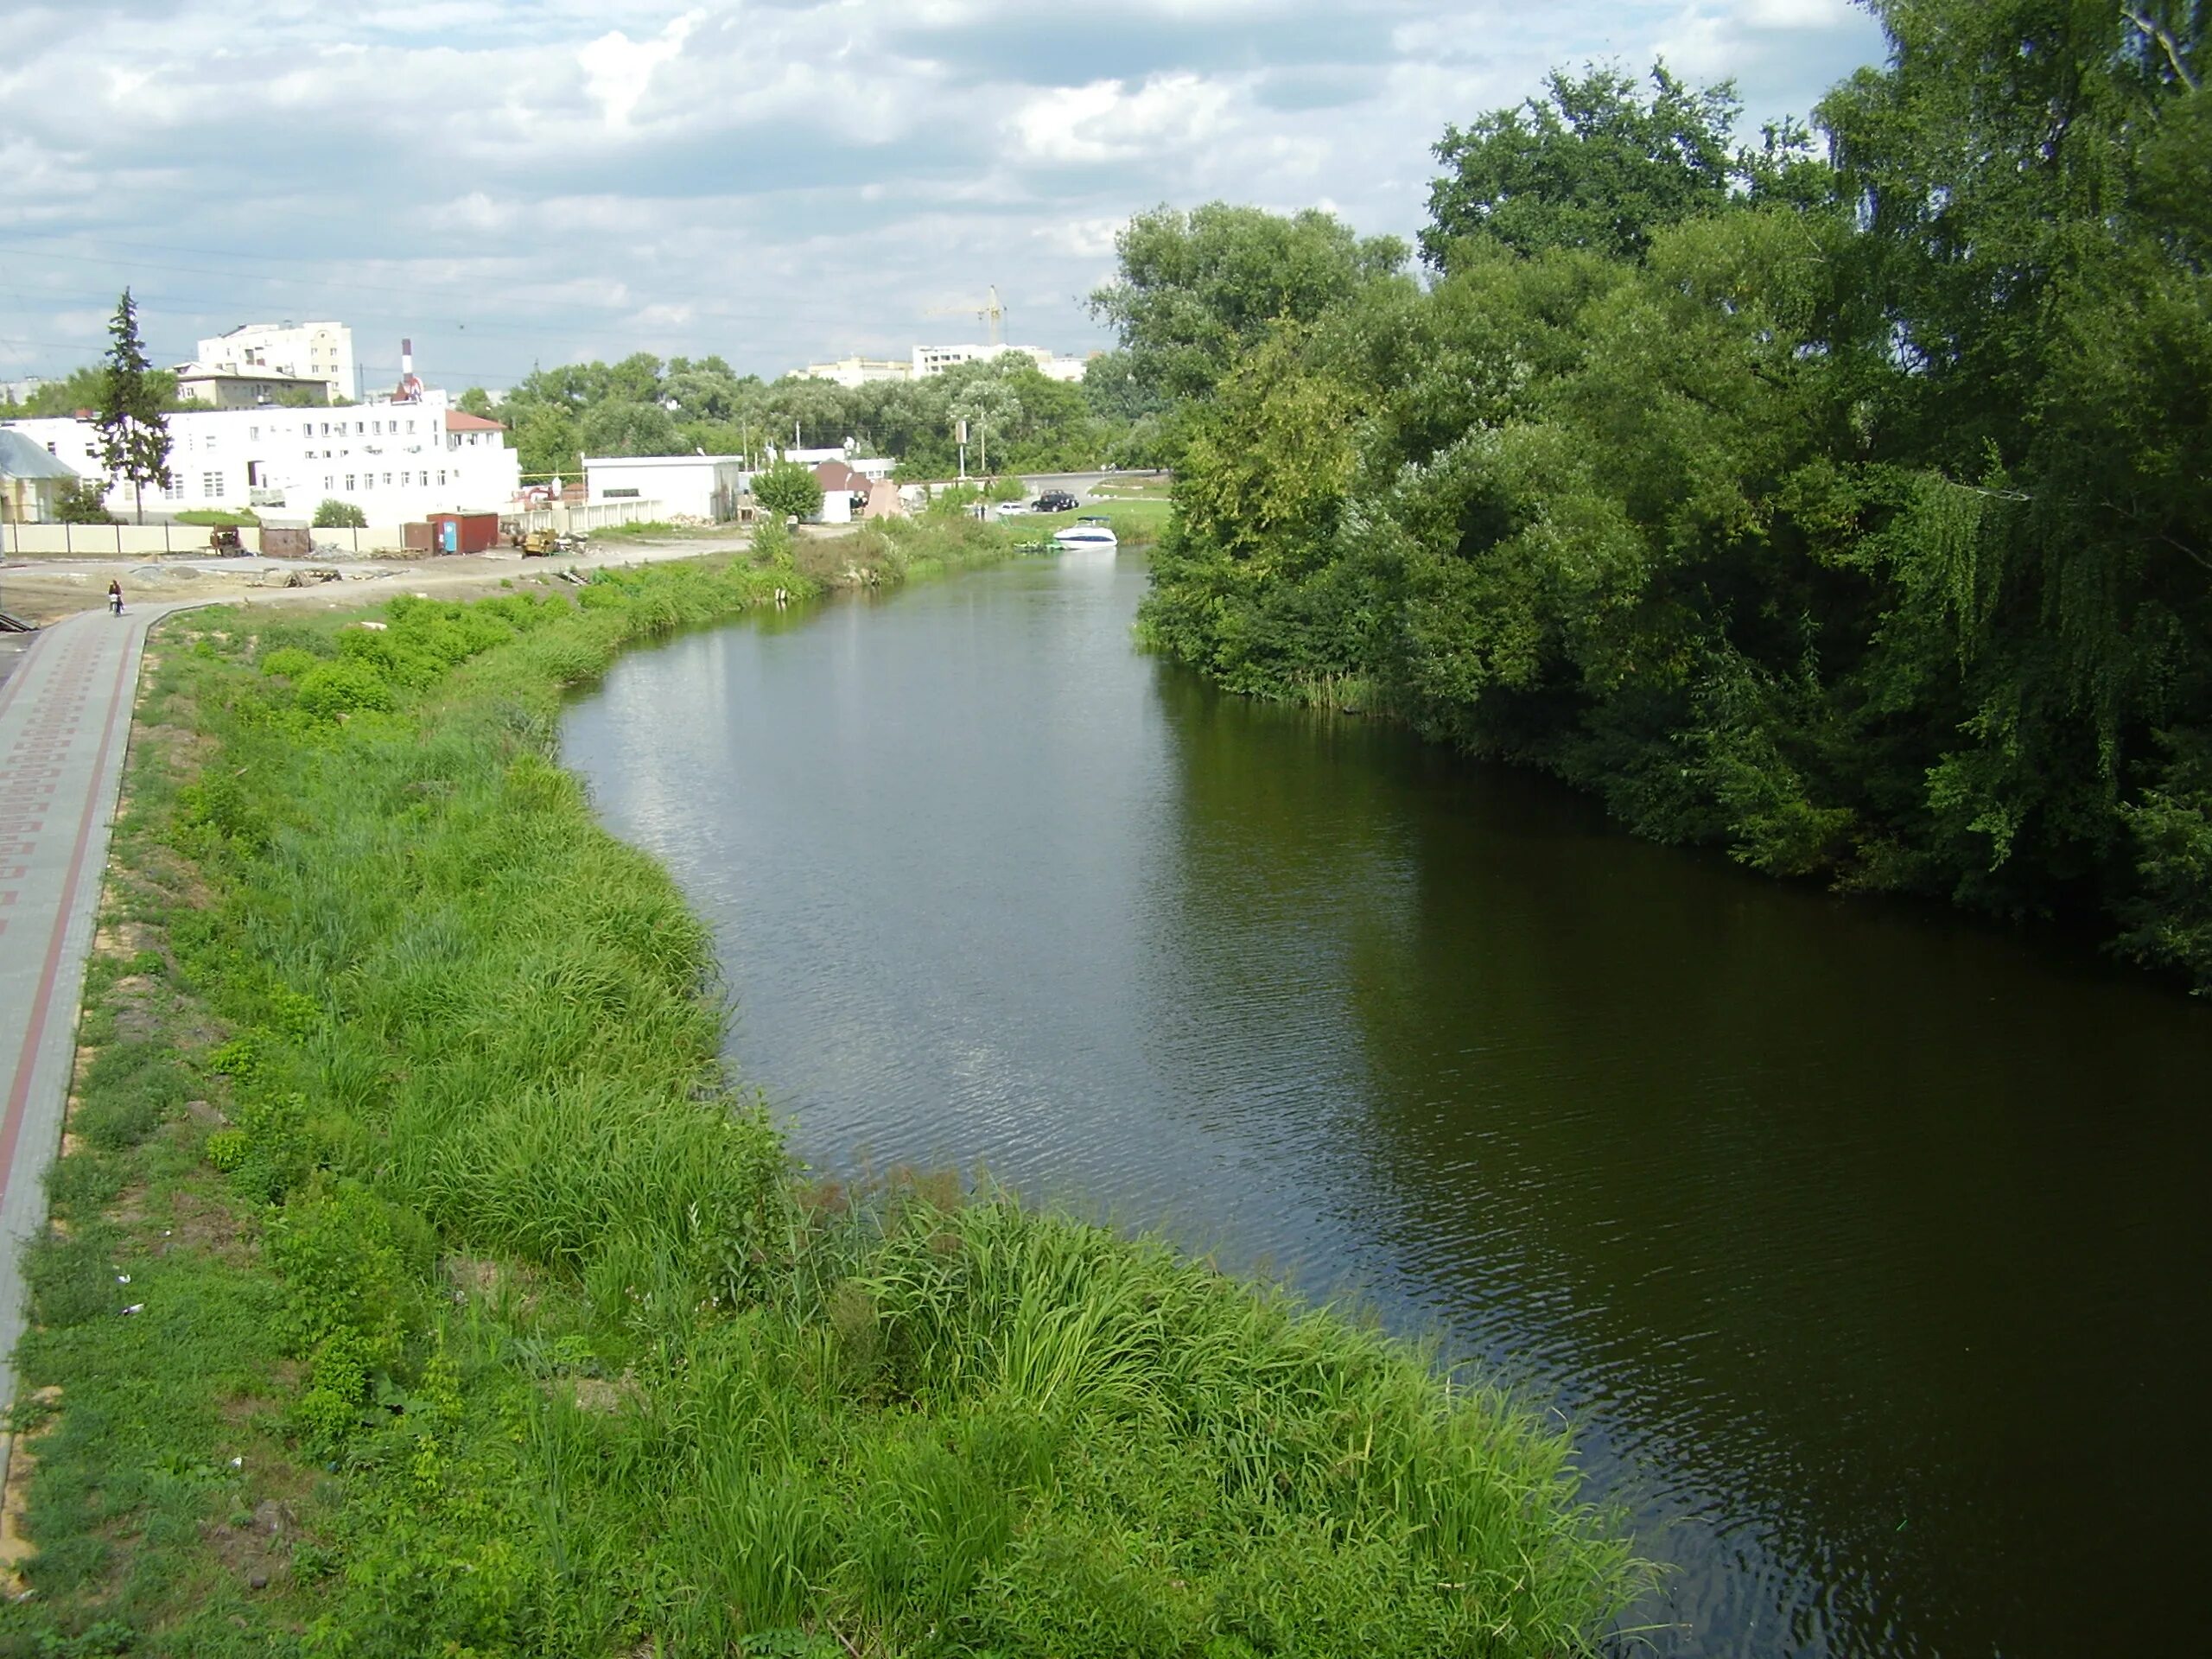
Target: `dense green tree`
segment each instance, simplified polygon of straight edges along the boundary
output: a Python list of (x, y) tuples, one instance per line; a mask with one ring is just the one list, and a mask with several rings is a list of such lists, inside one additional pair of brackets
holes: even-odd
[(1198, 397), (1211, 391), (1241, 351), (1258, 342), (1274, 321), (1311, 321), (1367, 283), (1398, 273), (1410, 257), (1406, 245), (1393, 237), (1361, 238), (1331, 214), (1311, 209), (1287, 217), (1217, 201), (1187, 212), (1164, 207), (1135, 216), (1116, 238), (1119, 273), (1090, 296), (1092, 312), (1117, 328), (1127, 356), (1127, 373), (1142, 389), (1169, 397)]
[(96, 453), (111, 474), (130, 484), (137, 521), (143, 522), (143, 492), (147, 484), (168, 485), (173, 477), (168, 464), (171, 442), (163, 411), (161, 384), (154, 377), (137, 327), (137, 305), (128, 287), (122, 293), (109, 327), (111, 345), (105, 358), (94, 419), (99, 434)]
[(752, 491), (760, 507), (779, 523), (786, 518), (810, 518), (820, 512), (824, 493), (813, 470), (797, 461), (779, 461), (754, 476)]
[(1024, 412), (1020, 397), (1005, 375), (972, 378), (957, 394), (947, 408), (951, 417), (967, 426), (969, 442), (976, 447), (976, 472), (989, 474), (989, 446), (992, 432), (1005, 433), (1020, 421)]
[(1467, 128), (1449, 127), (1433, 153), (1450, 170), (1433, 184), (1428, 204), (1431, 223), (1420, 238), (1425, 261), (1441, 268), (1455, 239), (1484, 234), (1525, 254), (1548, 249), (1580, 249), (1619, 258), (1641, 258), (1656, 229), (1724, 207), (1739, 175), (1731, 134), (1741, 106), (1730, 83), (1701, 91), (1686, 86), (1659, 63), (1650, 71), (1651, 96), (1639, 99), (1635, 81), (1612, 68), (1590, 67), (1579, 79), (1556, 70), (1547, 79), (1545, 96), (1484, 116)]
[(577, 427), (582, 448), (588, 454), (612, 456), (666, 455), (678, 452), (680, 441), (674, 419), (659, 404), (611, 400), (595, 404), (582, 416)]
[(311, 520), (313, 528), (365, 528), (368, 522), (365, 511), (357, 504), (327, 498), (319, 505)]
[(1444, 272), (1429, 289), (1376, 279), (1235, 339), (1211, 397), (1182, 409), (1178, 524), (1155, 556), (1143, 625), (1159, 644), (1239, 689), (1393, 712), (1444, 741), (1556, 769), (1650, 836), (1720, 843), (1753, 868), (1852, 887), (1925, 892), (2004, 915), (2104, 912), (2122, 926), (2121, 948), (2212, 985), (2212, 126), (2199, 76), (2206, 9), (2067, 0), (1881, 0), (1892, 58), (1842, 86), (1819, 109), (1837, 164), (1814, 160), (1787, 124), (1758, 151), (1727, 153), (1728, 101), (1662, 82), (1647, 102), (1615, 78), (1553, 79), (1550, 98), (1447, 133), (1427, 251)]
[[(107, 372), (104, 365), (97, 364), (76, 368), (62, 379), (48, 382), (35, 389), (25, 400), (10, 406), (9, 414), (15, 417), (65, 417), (95, 410), (99, 407)], [(181, 398), (174, 372), (149, 368), (144, 376), (149, 394), (165, 413), (198, 406)]]
[(536, 481), (556, 476), (570, 480), (580, 476), (582, 445), (575, 413), (566, 405), (512, 397), (501, 411), (506, 415), (524, 478)]

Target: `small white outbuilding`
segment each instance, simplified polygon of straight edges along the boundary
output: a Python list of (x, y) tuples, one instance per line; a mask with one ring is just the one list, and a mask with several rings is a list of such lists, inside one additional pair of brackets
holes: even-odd
[(658, 504), (656, 516), (723, 521), (737, 518), (749, 476), (742, 457), (725, 455), (688, 454), (660, 456), (584, 458), (583, 465), (588, 504), (632, 502)]

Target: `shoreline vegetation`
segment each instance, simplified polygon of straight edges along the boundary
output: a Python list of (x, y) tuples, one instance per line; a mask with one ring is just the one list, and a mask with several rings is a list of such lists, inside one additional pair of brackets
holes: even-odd
[(1222, 203), (1138, 213), (1117, 237), (1117, 274), (1092, 296), (1136, 389), (1173, 400), (1167, 448), (1179, 512), (1153, 561), (1144, 637), (1231, 691), (1395, 716), (1462, 752), (1541, 768), (1598, 797), (1615, 819), (1650, 840), (1713, 847), (1761, 873), (2097, 933), (2111, 953), (2212, 995), (2212, 89), (2203, 85), (2206, 13), (2177, 23), (2126, 5), (2039, 9), (1946, 0), (1870, 0), (1889, 48), (1795, 119), (1745, 132), (1735, 89), (1598, 65), (1554, 71), (1532, 97), (1441, 133), (1418, 250), (1311, 210), (1287, 216)]
[(927, 525), (745, 557), (599, 573), (574, 594), (387, 605), (327, 617), (204, 610), (166, 624), (149, 658), (48, 1236), (27, 1258), (35, 1325), (22, 1345), (11, 1508), (28, 1499), (24, 1597), (0, 1607), (0, 1653), (20, 1654), (679, 1655), (1557, 1655), (1591, 1651), (1647, 1580), (1610, 1518), (1580, 1500), (1565, 1439), (1408, 1344), (1135, 1240), (908, 1170), (860, 1191), (810, 1175), (719, 1057), (723, 1023), (709, 937), (661, 867), (604, 831), (555, 755), (560, 700), (629, 648), (873, 569), (883, 582), (1006, 555), (1011, 541), (992, 526)]

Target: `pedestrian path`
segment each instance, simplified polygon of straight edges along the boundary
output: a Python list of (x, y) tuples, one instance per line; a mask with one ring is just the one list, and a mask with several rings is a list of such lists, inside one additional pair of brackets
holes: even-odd
[(0, 1088), (4, 1088), (4, 1116), (0, 1117), (0, 1405), (14, 1400), (13, 1353), (26, 1321), (26, 1297), (20, 1270), (21, 1254), (47, 1220), (44, 1177), (57, 1152), (73, 1065), (78, 1015), (147, 629), (154, 620), (184, 605), (158, 605), (113, 616), (102, 610), (71, 617), (42, 632), (0, 689)]

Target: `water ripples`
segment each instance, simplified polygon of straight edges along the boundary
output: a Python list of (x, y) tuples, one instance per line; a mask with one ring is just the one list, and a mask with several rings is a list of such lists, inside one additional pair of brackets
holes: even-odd
[[(2166, 1611), (2195, 1563), (2181, 1503), (2211, 1469), (2192, 1397), (2207, 1355), (2201, 1104), (2212, 1022), (2151, 988), (1926, 912), (1847, 905), (1619, 836), (1542, 781), (1470, 766), (1389, 731), (1222, 698), (1129, 650), (1138, 572), (1025, 566), (768, 628), (732, 627), (627, 658), (569, 717), (566, 746), (613, 827), (667, 861), (715, 931), (737, 1008), (730, 1052), (822, 1166), (953, 1165), (1328, 1294), (1346, 1294), (1504, 1378), (1572, 1425), (1592, 1478), (1673, 1571), (1642, 1619), (1667, 1654), (2063, 1654), (2166, 1642), (2183, 1627)], [(2161, 1491), (2133, 1478), (2145, 1425), (2163, 1449)]]

